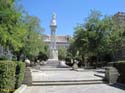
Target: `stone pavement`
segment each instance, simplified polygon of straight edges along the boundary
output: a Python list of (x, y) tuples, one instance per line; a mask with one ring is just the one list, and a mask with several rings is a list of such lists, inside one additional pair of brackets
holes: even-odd
[[(89, 84), (85, 85), (87, 84), (76, 85), (78, 84), (74, 85), (55, 85), (39, 86), (40, 85), (36, 86), (28, 86), (26, 90), (22, 93), (125, 93), (125, 90), (115, 87), (107, 85), (108, 84), (104, 84), (100, 83), (102, 84)], [(68, 70), (57, 71), (51, 70), (53, 71), (47, 71), (49, 70), (45, 71), (46, 70), (42, 71), (42, 70), (31, 69), (32, 73), (32, 81), (44, 82), (61, 81), (72, 81), (76, 82), (74, 81), (85, 80), (102, 80), (102, 78), (100, 77), (98, 77), (94, 75), (97, 72), (90, 70), (92, 71), (85, 71), (87, 70), (79, 71), (80, 72), (76, 71)], [(57, 70), (56, 68), (55, 70)]]
[(63, 81), (70, 80), (84, 80), (82, 79), (87, 80), (102, 80), (102, 78), (95, 76), (94, 77), (95, 72), (93, 71), (81, 71), (83, 72), (79, 71), (81, 72), (77, 71), (70, 70), (62, 71), (44, 71), (32, 69), (32, 81), (60, 81), (65, 80)]
[(123, 90), (118, 88), (112, 87), (108, 85), (104, 84), (95, 84), (93, 85), (77, 85), (63, 86), (34, 86), (28, 87), (26, 91), (22, 92), (25, 93), (125, 93), (125, 90)]

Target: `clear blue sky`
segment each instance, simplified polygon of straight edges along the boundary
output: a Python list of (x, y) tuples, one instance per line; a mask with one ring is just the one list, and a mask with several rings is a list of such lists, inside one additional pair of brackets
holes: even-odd
[(22, 3), (27, 12), (31, 15), (36, 16), (41, 20), (41, 25), (45, 30), (44, 34), (50, 34), (50, 28), (49, 28), (52, 12), (55, 11), (57, 16), (57, 26), (58, 26), (56, 34), (59, 35), (73, 35), (74, 29), (75, 26), (79, 23), (83, 23), (85, 18), (87, 17), (90, 12), (91, 9), (95, 9), (100, 11), (105, 15), (112, 15), (119, 11), (125, 12), (125, 0), (22, 0)]

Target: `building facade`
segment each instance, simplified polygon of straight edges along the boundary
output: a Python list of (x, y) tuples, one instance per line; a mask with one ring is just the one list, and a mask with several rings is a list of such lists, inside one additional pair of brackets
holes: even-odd
[[(61, 35), (63, 36), (59, 35), (61, 36), (57, 35), (55, 36), (56, 40), (55, 38), (56, 41), (56, 45), (57, 49), (62, 48), (60, 47), (67, 48), (69, 47), (69, 42), (70, 36), (65, 36)], [(51, 36), (49, 35), (44, 35), (44, 41), (49, 47), (51, 43)]]
[(116, 23), (116, 24), (120, 25), (118, 24), (122, 24), (125, 28), (125, 12), (119, 12), (114, 15), (114, 20)]

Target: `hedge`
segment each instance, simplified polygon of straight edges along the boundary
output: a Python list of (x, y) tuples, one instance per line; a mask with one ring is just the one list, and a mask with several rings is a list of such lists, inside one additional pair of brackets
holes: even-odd
[(15, 87), (16, 89), (20, 87), (24, 78), (25, 67), (25, 63), (21, 62), (16, 62), (17, 66), (16, 67), (16, 82)]
[(0, 61), (0, 93), (10, 93), (10, 91), (14, 91), (15, 85), (15, 74), (16, 64), (14, 62), (4, 61)]
[(125, 61), (121, 61), (114, 63), (114, 65), (113, 66), (117, 68), (120, 74), (118, 81), (119, 82), (121, 83), (125, 83)]

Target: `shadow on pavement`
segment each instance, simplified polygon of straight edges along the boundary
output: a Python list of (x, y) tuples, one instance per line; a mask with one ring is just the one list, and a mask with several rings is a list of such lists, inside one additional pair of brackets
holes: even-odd
[(118, 88), (124, 90), (125, 90), (125, 84), (116, 83), (114, 84), (108, 85), (116, 88)]

